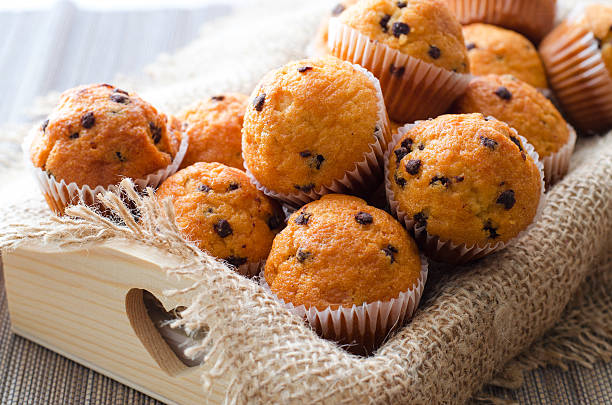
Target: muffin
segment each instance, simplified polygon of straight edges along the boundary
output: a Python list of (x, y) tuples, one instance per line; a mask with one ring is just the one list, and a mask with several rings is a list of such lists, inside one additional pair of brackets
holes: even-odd
[(487, 24), (476, 23), (463, 27), (463, 33), (468, 51), (470, 70), (473, 75), (502, 74), (509, 74), (537, 88), (548, 88), (545, 71), (537, 51), (529, 40), (517, 32)]
[(569, 18), (554, 29), (542, 42), (539, 49), (551, 85), (561, 106), (571, 122), (580, 130), (586, 133), (595, 132), (604, 132), (612, 127), (612, 78), (610, 77), (612, 66), (612, 7), (600, 5), (592, 5), (585, 8), (576, 9)]
[(219, 162), (232, 167), (243, 169), (243, 164), (241, 150), (241, 133), (244, 115), (248, 101), (248, 96), (241, 94), (228, 94), (214, 95), (206, 101), (200, 101), (189, 107), (177, 117), (183, 124), (183, 131), (189, 136), (190, 144), (180, 168), (186, 167), (198, 162)]
[(417, 241), (432, 259), (453, 263), (464, 263), (501, 249), (533, 223), (543, 200), (544, 183), (537, 156), (529, 144), (505, 123), (479, 114), (444, 115), (434, 119), (403, 127), (394, 138), (395, 146), (388, 149), (386, 168), (386, 191), (391, 210), (408, 228), (414, 231)]
[(563, 177), (566, 173), (569, 166), (569, 161), (574, 148), (576, 138), (573, 130), (565, 121), (561, 115), (550, 101), (533, 87), (509, 75), (488, 75), (475, 78), (470, 84), (466, 93), (455, 102), (453, 111), (459, 113), (481, 113), (486, 116), (492, 116), (510, 125), (533, 146), (544, 166), (545, 177), (546, 183), (550, 185)]
[(330, 51), (328, 45), (328, 25), (330, 17), (337, 17), (348, 7), (356, 3), (359, 0), (345, 0), (338, 3), (331, 9), (329, 14), (326, 14), (322, 20), (318, 29), (311, 43), (308, 45), (307, 50), (308, 55), (312, 57), (329, 55)]
[(503, 27), (516, 31), (526, 36), (536, 44), (553, 28), (556, 9), (556, 0), (444, 0), (458, 19), (460, 23), (465, 25), (480, 22)]
[[(304, 206), (289, 218), (287, 226), (275, 239), (265, 266), (265, 281), (274, 294), (307, 319), (315, 329), (327, 337), (369, 352), (383, 340), (394, 326), (401, 326), (404, 320), (410, 317), (418, 303), (426, 277), (426, 262), (420, 258), (415, 242), (395, 219), (384, 211), (367, 205), (365, 201), (355, 197), (337, 194), (331, 194)], [(342, 312), (346, 318), (346, 327), (341, 328), (327, 315)], [(388, 307), (394, 308), (393, 315), (388, 315)]]
[(176, 132), (169, 131), (167, 117), (136, 95), (107, 84), (97, 84), (76, 87), (65, 92), (61, 95), (59, 104), (42, 124), (34, 130), (28, 142), (29, 156), (41, 188), (51, 208), (61, 214), (66, 206), (80, 200), (93, 205), (96, 194), (119, 183), (125, 177), (134, 179), (137, 186), (157, 186), (170, 174), (175, 172), (182, 158), (186, 144), (180, 150)]
[(412, 0), (408, 2), (385, 0), (362, 0), (329, 21), (329, 46), (333, 55), (360, 65), (371, 71), (380, 81), (390, 118), (400, 122), (409, 122), (438, 115), (446, 110), (450, 105), (464, 90), (469, 79), (469, 62), (460, 25), (442, 0)]
[(292, 62), (266, 75), (254, 90), (245, 114), (242, 142), (244, 162), (247, 173), (258, 187), (267, 194), (293, 204), (300, 205), (330, 192), (359, 192), (371, 189), (379, 184), (382, 177), (382, 157), (390, 136), (388, 120), (377, 80), (365, 69), (333, 57), (323, 57)]
[(274, 237), (284, 224), (282, 213), (276, 203), (269, 199), (253, 186), (243, 171), (216, 162), (210, 163), (200, 162), (179, 171), (167, 179), (158, 189), (156, 194), (159, 200), (170, 198), (176, 214), (176, 222), (183, 236), (188, 240), (193, 242), (201, 249), (235, 267), (242, 275), (253, 275), (257, 273), (261, 264), (266, 258), (270, 250)]

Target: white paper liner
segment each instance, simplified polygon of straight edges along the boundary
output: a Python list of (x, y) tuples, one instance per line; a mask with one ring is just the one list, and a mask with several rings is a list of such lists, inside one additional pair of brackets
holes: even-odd
[(533, 0), (446, 0), (447, 5), (462, 25), (480, 22), (510, 28), (523, 34), (537, 42), (551, 30), (553, 26), (556, 9), (555, 1)]
[(540, 54), (548, 75), (549, 82), (566, 114), (579, 129), (587, 131), (603, 131), (612, 126), (612, 78), (603, 60), (594, 35), (586, 29), (566, 21), (562, 23), (543, 40), (539, 49)]
[[(30, 146), (38, 129), (38, 126), (33, 128), (23, 142), (22, 147), (24, 161), (36, 180), (38, 185), (51, 209), (58, 215), (62, 215), (67, 206), (77, 204), (81, 202), (87, 205), (95, 205), (96, 196), (105, 191), (119, 192), (117, 185), (110, 185), (106, 187), (98, 186), (92, 189), (88, 184), (80, 187), (74, 182), (67, 184), (64, 180), (58, 181), (52, 176), (48, 175), (46, 171), (34, 166), (30, 158)], [(152, 173), (141, 179), (135, 179), (133, 180), (138, 189), (143, 190), (147, 187), (157, 188), (165, 179), (176, 172), (182, 161), (186, 153), (189, 143), (189, 139), (186, 134), (182, 134), (180, 146), (175, 156), (169, 165)]]
[(561, 147), (558, 151), (541, 159), (544, 169), (546, 187), (549, 187), (564, 177), (568, 170), (570, 162), (574, 149), (577, 137), (574, 129), (568, 124), (569, 135), (568, 140), (565, 145)]
[[(529, 226), (513, 238), (506, 242), (499, 241), (494, 243), (488, 243), (483, 246), (476, 244), (469, 245), (465, 244), (457, 244), (453, 242), (428, 233), (425, 227), (418, 227), (412, 216), (400, 209), (391, 186), (388, 167), (390, 154), (403, 136), (420, 122), (415, 122), (400, 127), (392, 139), (385, 154), (385, 189), (391, 213), (408, 229), (413, 229), (415, 239), (419, 245), (432, 260), (456, 264), (464, 264), (503, 249), (519, 239), (531, 229), (540, 218), (545, 202), (544, 168), (539, 156), (531, 144), (513, 128), (510, 128), (522, 142), (525, 153), (533, 159), (540, 173), (541, 193), (535, 216)], [(487, 119), (495, 120), (494, 116)]]
[[(449, 108), (453, 101), (465, 92), (471, 79), (471, 75), (456, 73), (434, 65), (408, 55), (377, 41), (372, 41), (369, 37), (350, 27), (340, 22), (338, 18), (331, 18), (329, 22), (328, 45), (332, 55), (364, 67), (373, 73), (379, 79), (389, 115), (393, 120), (400, 122), (407, 122), (434, 117), (443, 113)], [(397, 69), (404, 69), (403, 74), (391, 73), (392, 66), (397, 73)]]
[(337, 309), (327, 308), (319, 312), (315, 307), (307, 308), (303, 305), (297, 306), (278, 297), (272, 292), (265, 279), (263, 270), (260, 276), (260, 284), (287, 308), (308, 322), (311, 327), (324, 338), (336, 341), (352, 352), (358, 354), (370, 354), (380, 346), (392, 331), (403, 326), (406, 321), (412, 317), (418, 306), (427, 280), (428, 272), (428, 261), (424, 255), (420, 253), (421, 267), (419, 279), (409, 290), (400, 293), (397, 298), (386, 301), (378, 301), (345, 308), (341, 306)]
[(333, 180), (330, 185), (321, 185), (315, 190), (309, 192), (297, 191), (293, 194), (285, 194), (274, 191), (262, 185), (251, 172), (248, 167), (243, 151), (243, 158), (245, 171), (251, 182), (259, 190), (271, 197), (296, 206), (300, 206), (317, 199), (326, 194), (333, 193), (339, 193), (362, 192), (370, 190), (374, 186), (378, 184), (383, 172), (382, 166), (384, 152), (387, 146), (387, 142), (390, 138), (390, 125), (380, 85), (374, 75), (361, 66), (344, 62), (366, 75), (374, 86), (377, 93), (377, 99), (378, 114), (377, 129), (374, 133), (374, 141), (370, 146), (370, 150), (364, 154), (362, 160), (355, 163), (353, 169), (345, 172), (342, 178)]

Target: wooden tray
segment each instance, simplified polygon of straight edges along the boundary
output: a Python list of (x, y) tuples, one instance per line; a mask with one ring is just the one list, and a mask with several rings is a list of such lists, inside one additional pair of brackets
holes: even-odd
[(158, 250), (127, 242), (113, 242), (97, 248), (70, 252), (56, 252), (30, 248), (20, 248), (11, 252), (3, 252), (4, 271), (9, 310), (13, 332), (94, 370), (159, 400), (171, 404), (191, 404), (205, 400), (211, 403), (222, 403), (225, 386), (222, 380), (215, 384), (211, 395), (205, 399), (199, 377), (199, 367), (189, 367), (183, 363), (162, 337), (149, 316), (143, 300), (144, 289), (153, 294), (167, 311), (189, 304), (166, 298), (161, 292), (168, 289), (187, 287), (188, 283), (171, 280), (160, 267), (161, 263), (168, 264), (170, 259)]

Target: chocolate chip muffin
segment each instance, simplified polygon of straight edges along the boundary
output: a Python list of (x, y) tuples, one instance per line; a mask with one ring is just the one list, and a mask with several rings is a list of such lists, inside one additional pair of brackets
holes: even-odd
[[(487, 116), (492, 116), (508, 124), (515, 129), (532, 144), (542, 160), (554, 155), (571, 142), (570, 154), (573, 149), (574, 133), (551, 102), (543, 95), (533, 87), (509, 75), (488, 75), (475, 78), (470, 84), (465, 94), (455, 102), (454, 111), (458, 113), (481, 113)], [(550, 180), (553, 173), (547, 172), (546, 176)], [(567, 166), (565, 166), (561, 177), (567, 170)]]
[(243, 171), (214, 162), (210, 163), (199, 162), (181, 170), (169, 178), (161, 185), (156, 194), (160, 200), (170, 198), (174, 207), (177, 225), (185, 238), (197, 244), (199, 248), (237, 268), (242, 274), (253, 275), (257, 273), (259, 264), (267, 257), (276, 234), (284, 225), (282, 213), (276, 203), (266, 197), (251, 184)]
[(500, 74), (509, 74), (537, 88), (547, 88), (547, 81), (545, 71), (537, 51), (531, 42), (524, 36), (516, 32), (487, 24), (476, 23), (462, 27), (469, 58), (470, 72), (475, 75)]
[(219, 162), (232, 167), (243, 169), (241, 146), (241, 133), (244, 115), (249, 97), (243, 94), (229, 93), (216, 95), (204, 101), (200, 101), (189, 107), (177, 117), (183, 124), (183, 129), (190, 139), (189, 148), (181, 165), (181, 169), (197, 162)]
[(352, 191), (369, 188), (371, 182), (374, 186), (382, 163), (383, 150), (390, 136), (382, 97), (376, 79), (364, 69), (333, 57), (323, 57), (292, 62), (266, 75), (253, 92), (250, 103), (245, 114), (242, 143), (245, 167), (257, 185), (269, 195), (297, 204), (307, 202), (329, 192)]
[(480, 248), (509, 242), (532, 223), (536, 215), (542, 194), (542, 182), (540, 170), (516, 132), (503, 122), (486, 118), (482, 114), (444, 115), (432, 120), (420, 122), (400, 133), (397, 144), (389, 151), (386, 180), (387, 194), (391, 208), (410, 229), (414, 229), (418, 240), (424, 247), (429, 255), (438, 260), (454, 262), (462, 262), (479, 256), (475, 255), (462, 256), (457, 253), (462, 249), (449, 252), (440, 252), (426, 245), (430, 240), (426, 235), (433, 236), (443, 242), (451, 242), (453, 247)]
[(64, 92), (61, 96), (59, 105), (54, 109), (36, 132), (30, 148), (30, 155), (33, 165), (59, 181), (70, 183), (74, 182), (80, 187), (86, 185), (91, 187), (115, 185), (125, 177), (140, 179), (169, 165), (177, 152), (177, 143), (168, 132), (167, 117), (136, 95), (107, 84), (98, 84), (77, 87)]

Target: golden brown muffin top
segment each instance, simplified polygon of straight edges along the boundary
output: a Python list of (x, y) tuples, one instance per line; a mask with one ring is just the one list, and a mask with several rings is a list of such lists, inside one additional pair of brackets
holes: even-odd
[(569, 136), (568, 125), (556, 108), (547, 98), (533, 87), (508, 75), (498, 76), (494, 74), (475, 78), (470, 84), (466, 92), (455, 103), (453, 110), (459, 113), (481, 113), (487, 116), (492, 116), (507, 123), (516, 130), (532, 144), (541, 158), (548, 156), (556, 152), (567, 143)]
[(211, 163), (199, 162), (176, 173), (163, 182), (156, 194), (159, 199), (171, 198), (176, 215), (176, 222), (185, 238), (197, 244), (200, 249), (237, 267), (245, 263), (256, 263), (266, 258), (276, 234), (284, 224), (282, 214), (276, 204), (253, 186), (244, 172), (215, 162)]
[(487, 24), (476, 23), (462, 27), (470, 64), (470, 72), (475, 75), (500, 74), (510, 74), (535, 87), (547, 88), (547, 79), (542, 62), (537, 51), (531, 42), (524, 36), (516, 32)]
[(444, 115), (432, 120), (420, 122), (403, 136), (391, 153), (388, 164), (388, 173), (390, 186), (400, 209), (412, 217), (419, 228), (425, 226), (428, 233), (459, 244), (484, 246), (489, 243), (506, 242), (515, 237), (531, 223), (535, 217), (542, 190), (540, 172), (531, 157), (524, 152), (524, 146), (508, 125), (500, 121), (485, 118), (481, 113), (460, 115)]
[(339, 17), (340, 21), (374, 40), (384, 44), (403, 53), (440, 67), (462, 73), (467, 73), (469, 69), (467, 51), (464, 42), (461, 26), (444, 1), (440, 0), (418, 0), (402, 1), (380, 0), (360, 0), (358, 3), (346, 9)]
[(600, 4), (593, 4), (585, 7), (583, 15), (578, 19), (577, 23), (588, 31), (592, 32), (595, 37), (601, 52), (602, 57), (609, 73), (612, 73), (612, 7)]
[(345, 307), (392, 299), (416, 285), (420, 276), (421, 262), (416, 244), (403, 227), (385, 211), (369, 206), (359, 198), (337, 194), (323, 196), (320, 200), (305, 205), (289, 218), (287, 227), (276, 236), (265, 269), (265, 278), (272, 291), (280, 298), (297, 306), (314, 307), (321, 311), (328, 307), (335, 309), (341, 305)]
[(245, 115), (242, 142), (245, 165), (262, 185), (276, 192), (288, 195), (315, 190), (323, 185), (329, 185), (335, 180), (343, 177), (345, 172), (353, 169), (356, 162), (362, 161), (376, 139), (374, 134), (378, 124), (378, 92), (369, 77), (349, 63), (333, 57), (323, 57), (292, 62), (266, 75), (255, 89)]
[(243, 165), (241, 149), (241, 133), (244, 115), (248, 101), (248, 96), (235, 93), (218, 94), (206, 100), (196, 102), (183, 111), (178, 117), (183, 123), (183, 130), (189, 135), (189, 148), (182, 163), (181, 168), (187, 167), (197, 162), (219, 162), (232, 167), (243, 169)]
[(61, 95), (59, 104), (50, 114), (36, 134), (30, 149), (30, 156), (33, 164), (55, 177), (58, 181), (63, 180), (67, 183), (75, 182), (80, 186), (87, 185), (91, 187), (106, 186), (119, 183), (123, 177), (139, 179), (169, 165), (176, 152), (176, 143), (169, 135), (166, 116), (136, 95), (107, 84), (81, 86), (68, 90)]

